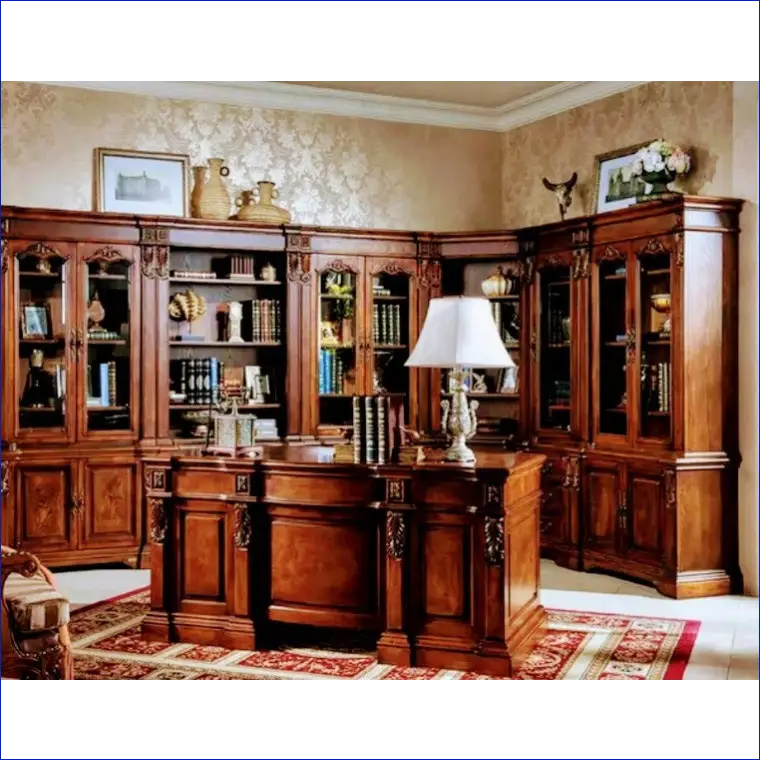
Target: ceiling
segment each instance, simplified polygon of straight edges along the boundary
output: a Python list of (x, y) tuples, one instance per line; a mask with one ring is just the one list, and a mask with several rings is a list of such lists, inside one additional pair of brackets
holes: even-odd
[(164, 98), (223, 103), (268, 109), (276, 109), (456, 128), (503, 132), (600, 99), (645, 83), (641, 82), (316, 82), (232, 81), (170, 82), (155, 81), (79, 82), (46, 81), (40, 83), (87, 89), (138, 94)]
[(562, 83), (558, 82), (465, 82), (436, 81), (430, 82), (329, 82), (300, 81), (282, 83), (366, 94), (388, 96), (464, 106), (472, 106), (491, 109), (507, 106), (521, 99)]

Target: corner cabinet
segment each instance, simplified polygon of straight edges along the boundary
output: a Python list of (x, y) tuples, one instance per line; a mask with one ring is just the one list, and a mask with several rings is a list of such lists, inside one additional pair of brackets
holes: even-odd
[(598, 568), (654, 584), (662, 593), (679, 598), (727, 593), (741, 587), (736, 544), (738, 443), (737, 382), (737, 258), (739, 201), (677, 196), (670, 200), (640, 203), (623, 210), (521, 232), (531, 252), (531, 359), (532, 363), (530, 447), (556, 460), (577, 457), (580, 487), (565, 522), (582, 528), (574, 533), (558, 526), (556, 475), (545, 474), (544, 491), (556, 495), (545, 501), (543, 547), (545, 555), (571, 567)]

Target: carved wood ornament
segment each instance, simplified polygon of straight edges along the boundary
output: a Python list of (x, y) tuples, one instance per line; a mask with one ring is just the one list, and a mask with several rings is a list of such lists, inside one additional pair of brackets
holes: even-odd
[(287, 277), (288, 281), (298, 284), (305, 285), (311, 282), (310, 271), (311, 238), (309, 236), (296, 233), (289, 233), (286, 238), (287, 262)]
[(505, 555), (504, 548), (504, 522), (503, 517), (494, 517), (486, 516), (484, 524), (485, 555), (487, 564), (492, 565), (502, 565)]
[(167, 244), (169, 239), (169, 233), (167, 229), (161, 228), (143, 228), (140, 232), (140, 238), (142, 247), (141, 256), (141, 270), (144, 276), (149, 279), (169, 279), (169, 248)]
[(574, 251), (573, 270), (573, 279), (581, 279), (588, 278), (590, 275), (589, 261), (590, 257), (590, 253), (588, 248), (582, 248)]
[(396, 560), (402, 559), (404, 553), (406, 534), (406, 528), (404, 515), (400, 512), (388, 511), (386, 518), (386, 551), (389, 558)]
[(11, 467), (9, 461), (1, 461), (1, 492), (3, 496), (9, 495), (10, 487), (10, 483)]
[(157, 490), (164, 491), (166, 488), (165, 470), (158, 468), (146, 468), (144, 475), (144, 483), (146, 490)]
[(235, 516), (235, 527), (234, 538), (235, 546), (240, 549), (248, 549), (250, 545), (252, 534), (252, 522), (248, 505), (240, 503), (234, 504)]
[(646, 245), (638, 251), (638, 256), (658, 255), (662, 254), (669, 255), (671, 253), (658, 238), (653, 238), (648, 241)]
[(420, 262), (420, 286), (425, 289), (436, 289), (440, 287), (441, 283), (441, 266), (438, 260), (422, 259)]
[(150, 532), (149, 534), (151, 542), (157, 544), (163, 544), (166, 537), (168, 522), (164, 500), (160, 498), (149, 497), (148, 503), (150, 514)]
[(110, 246), (106, 246), (99, 249), (84, 258), (85, 262), (95, 261), (112, 262), (122, 260), (128, 260), (122, 253), (121, 251)]

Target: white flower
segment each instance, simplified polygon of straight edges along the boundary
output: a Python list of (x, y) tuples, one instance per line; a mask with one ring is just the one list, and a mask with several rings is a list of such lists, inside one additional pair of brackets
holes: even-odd
[(662, 171), (665, 167), (665, 163), (660, 159), (659, 159), (655, 161), (654, 166), (654, 170), (658, 172)]
[(667, 159), (666, 164), (667, 168), (672, 171), (677, 171), (677, 161), (675, 155), (671, 154)]
[(662, 149), (663, 143), (662, 141), (654, 141), (648, 146), (648, 150), (653, 153), (660, 153)]
[(643, 163), (644, 169), (647, 173), (654, 171), (654, 158), (648, 155), (645, 159)]

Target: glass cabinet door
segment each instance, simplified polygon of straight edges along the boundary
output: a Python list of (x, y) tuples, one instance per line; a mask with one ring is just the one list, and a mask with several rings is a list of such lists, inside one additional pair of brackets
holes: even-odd
[(133, 282), (136, 274), (131, 252), (106, 247), (85, 256), (80, 271), (81, 306), (79, 336), (81, 347), (81, 359), (79, 367), (82, 398), (81, 434), (85, 436), (108, 437), (123, 437), (136, 430), (137, 421), (135, 388), (138, 379), (135, 363), (137, 334), (134, 321), (139, 320), (138, 282)]
[(359, 320), (360, 309), (359, 296), (361, 281), (360, 262), (337, 259), (326, 262), (321, 268), (317, 259), (317, 280), (318, 350), (317, 375), (319, 404), (318, 425), (335, 428), (335, 432), (352, 425), (352, 396), (363, 393), (361, 371), (362, 354), (364, 346), (361, 336)]
[(594, 356), (592, 368), (592, 378), (595, 436), (611, 435), (626, 438), (628, 434), (629, 407), (628, 390), (628, 367), (632, 362), (635, 343), (629, 324), (628, 311), (628, 278), (626, 248), (620, 249), (608, 246), (593, 252), (593, 279), (592, 314)]
[(77, 347), (72, 305), (74, 271), (69, 244), (27, 244), (20, 241), (10, 244), (17, 248), (15, 260), (17, 335), (16, 377), (18, 406), (17, 430), (19, 438), (39, 440), (71, 440), (73, 433), (73, 376)]
[(670, 253), (654, 239), (638, 254), (636, 293), (636, 329), (640, 337), (637, 343), (638, 397), (638, 422), (637, 439), (649, 439), (665, 443), (671, 441), (671, 392), (672, 388), (671, 371), (671, 291), (672, 281)]
[(571, 267), (569, 262), (542, 266), (537, 273), (538, 291), (538, 366), (539, 427), (545, 430), (569, 431), (571, 424), (571, 300)]
[(370, 361), (367, 391), (373, 394), (403, 395), (407, 405), (407, 420), (409, 416), (410, 393), (413, 389), (410, 380), (411, 370), (403, 365), (409, 356), (413, 327), (411, 321), (416, 312), (416, 300), (413, 285), (413, 275), (390, 263), (369, 277), (369, 316), (372, 320), (366, 329), (366, 352)]

